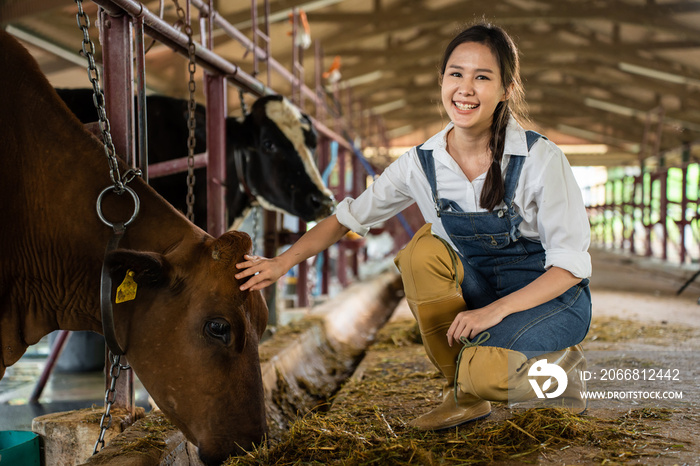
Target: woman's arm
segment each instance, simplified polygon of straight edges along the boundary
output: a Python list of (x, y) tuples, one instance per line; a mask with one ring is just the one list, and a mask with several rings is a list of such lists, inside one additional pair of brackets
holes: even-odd
[(293, 267), (308, 258), (326, 249), (338, 241), (350, 230), (339, 223), (335, 215), (331, 215), (319, 223), (306, 233), (286, 251), (278, 256), (270, 259), (256, 256), (244, 255), (246, 261), (236, 264), (237, 269), (244, 269), (234, 276), (238, 279), (250, 278), (239, 289), (244, 290), (259, 290), (273, 283)]
[(581, 281), (567, 270), (554, 266), (532, 282), (523, 288), (495, 301), (487, 306), (479, 309), (463, 311), (459, 313), (448, 330), (447, 335), (448, 343), (451, 347), (454, 342), (458, 342), (462, 336), (472, 339), (481, 332), (498, 324), (508, 315), (535, 307), (556, 298)]

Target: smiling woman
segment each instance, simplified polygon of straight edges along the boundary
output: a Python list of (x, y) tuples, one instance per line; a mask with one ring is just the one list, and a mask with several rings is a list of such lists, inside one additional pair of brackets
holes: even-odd
[(557, 402), (577, 414), (586, 408), (579, 391), (581, 380), (577, 375), (586, 362), (579, 346), (589, 327), (591, 306), (588, 279), (591, 271), (588, 221), (579, 189), (562, 151), (540, 134), (525, 130), (513, 115), (523, 116), (522, 91), (517, 47), (503, 29), (487, 24), (477, 24), (456, 35), (445, 51), (441, 68), (442, 103), (452, 122), (423, 144), (409, 150), (390, 165), (358, 199), (346, 199), (337, 207), (337, 214), (319, 223), (281, 256), (269, 259), (246, 256), (235, 277), (248, 280), (241, 289), (259, 289), (275, 281), (291, 267), (331, 245), (349, 230), (362, 234), (416, 202), (427, 223), (396, 257), (409, 306), (418, 322), (427, 355), (445, 377), (442, 404), (410, 424), (421, 430), (445, 429), (489, 415), (491, 401), (520, 401), (537, 395), (523, 375), (542, 358), (557, 362), (568, 376), (568, 389), (552, 384), (550, 391), (560, 393)]

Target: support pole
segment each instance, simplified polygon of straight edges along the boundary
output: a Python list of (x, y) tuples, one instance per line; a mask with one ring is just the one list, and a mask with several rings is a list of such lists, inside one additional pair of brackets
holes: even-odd
[(29, 399), (30, 403), (38, 403), (38, 401), (59, 358), (72, 332), (65, 330), (60, 330), (54, 342), (39, 379)]
[[(131, 18), (127, 15), (116, 17), (110, 16), (103, 12), (100, 16), (104, 42), (103, 46), (104, 84), (106, 109), (112, 131), (112, 137), (117, 154), (124, 157), (129, 165), (133, 166), (135, 162), (133, 142), (134, 131), (133, 110), (133, 71), (132, 67), (133, 51)], [(117, 380), (114, 406), (126, 409), (133, 417), (134, 411), (134, 378), (132, 370), (125, 370)], [(106, 388), (111, 386), (111, 376), (110, 371), (106, 371)], [(122, 358), (123, 364), (129, 364)], [(109, 358), (105, 358), (110, 365)]]
[(224, 185), (226, 178), (226, 139), (225, 135), (226, 129), (225, 121), (226, 115), (226, 85), (224, 77), (220, 75), (216, 75), (205, 72), (205, 83), (207, 123), (207, 150), (208, 154), (207, 171), (207, 230), (213, 237), (219, 237), (226, 231), (225, 218), (225, 190)]
[[(264, 234), (263, 255), (266, 257), (276, 257), (279, 246), (279, 236), (277, 233), (277, 212), (264, 210)], [(263, 294), (267, 303), (269, 312), (268, 317), (268, 326), (273, 327), (277, 326), (278, 322), (276, 305), (277, 285), (272, 285), (267, 287), (263, 290)]]

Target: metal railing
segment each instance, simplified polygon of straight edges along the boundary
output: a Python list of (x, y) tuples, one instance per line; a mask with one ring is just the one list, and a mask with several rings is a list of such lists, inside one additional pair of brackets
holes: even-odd
[(588, 208), (593, 243), (608, 248), (623, 250), (633, 254), (655, 258), (678, 264), (700, 263), (700, 163), (684, 163), (679, 166), (663, 168), (636, 176), (627, 176), (610, 180), (602, 184), (585, 188), (586, 197), (591, 199)]

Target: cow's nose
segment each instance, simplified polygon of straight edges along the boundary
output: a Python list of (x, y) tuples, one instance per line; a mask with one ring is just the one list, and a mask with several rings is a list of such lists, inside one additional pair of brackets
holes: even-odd
[(312, 193), (308, 195), (308, 199), (309, 205), (311, 205), (314, 211), (321, 214), (330, 214), (334, 205), (334, 200), (322, 194), (318, 193)]

